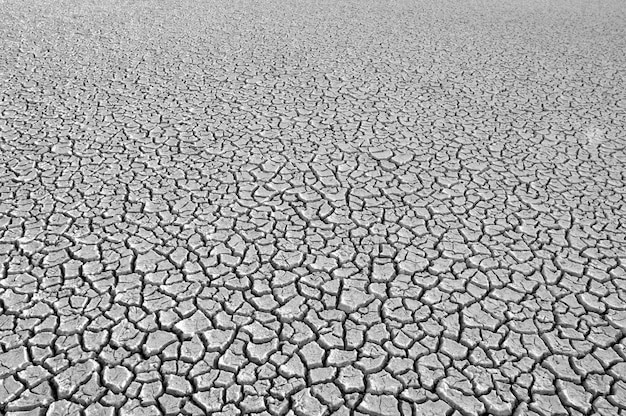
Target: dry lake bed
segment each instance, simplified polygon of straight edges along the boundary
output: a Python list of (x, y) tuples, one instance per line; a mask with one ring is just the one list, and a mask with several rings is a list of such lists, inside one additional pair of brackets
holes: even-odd
[(104, 415), (475, 416), (626, 415), (626, 2), (617, 0), (450, 0), (64, 1), (2, 0), (0, 4), (0, 416)]

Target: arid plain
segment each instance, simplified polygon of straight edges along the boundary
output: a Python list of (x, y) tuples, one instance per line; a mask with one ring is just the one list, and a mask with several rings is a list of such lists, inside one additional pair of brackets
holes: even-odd
[(27, 1), (0, 0), (0, 415), (284, 415), (297, 416), (626, 415), (626, 2), (613, 0), (274, 1)]

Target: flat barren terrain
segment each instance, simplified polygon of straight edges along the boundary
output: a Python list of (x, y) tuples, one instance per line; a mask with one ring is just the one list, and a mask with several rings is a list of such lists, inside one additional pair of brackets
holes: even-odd
[(259, 1), (66, 1), (0, 0), (0, 416), (102, 415), (475, 416), (626, 415), (626, 2), (618, 0)]

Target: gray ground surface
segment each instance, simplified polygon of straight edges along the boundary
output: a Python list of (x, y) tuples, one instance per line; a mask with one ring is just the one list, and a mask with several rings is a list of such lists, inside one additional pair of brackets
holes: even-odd
[(625, 219), (626, 3), (622, 1), (494, 1), (380, 1), (90, 2), (0, 1), (0, 414), (5, 415), (386, 415), (626, 415), (626, 234)]

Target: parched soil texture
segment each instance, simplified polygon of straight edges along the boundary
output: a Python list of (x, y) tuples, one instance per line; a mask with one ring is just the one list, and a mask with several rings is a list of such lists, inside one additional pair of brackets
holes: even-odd
[(197, 0), (0, 0), (0, 416), (286, 415), (291, 416), (501, 416), (626, 415), (626, 1), (616, 0)]

